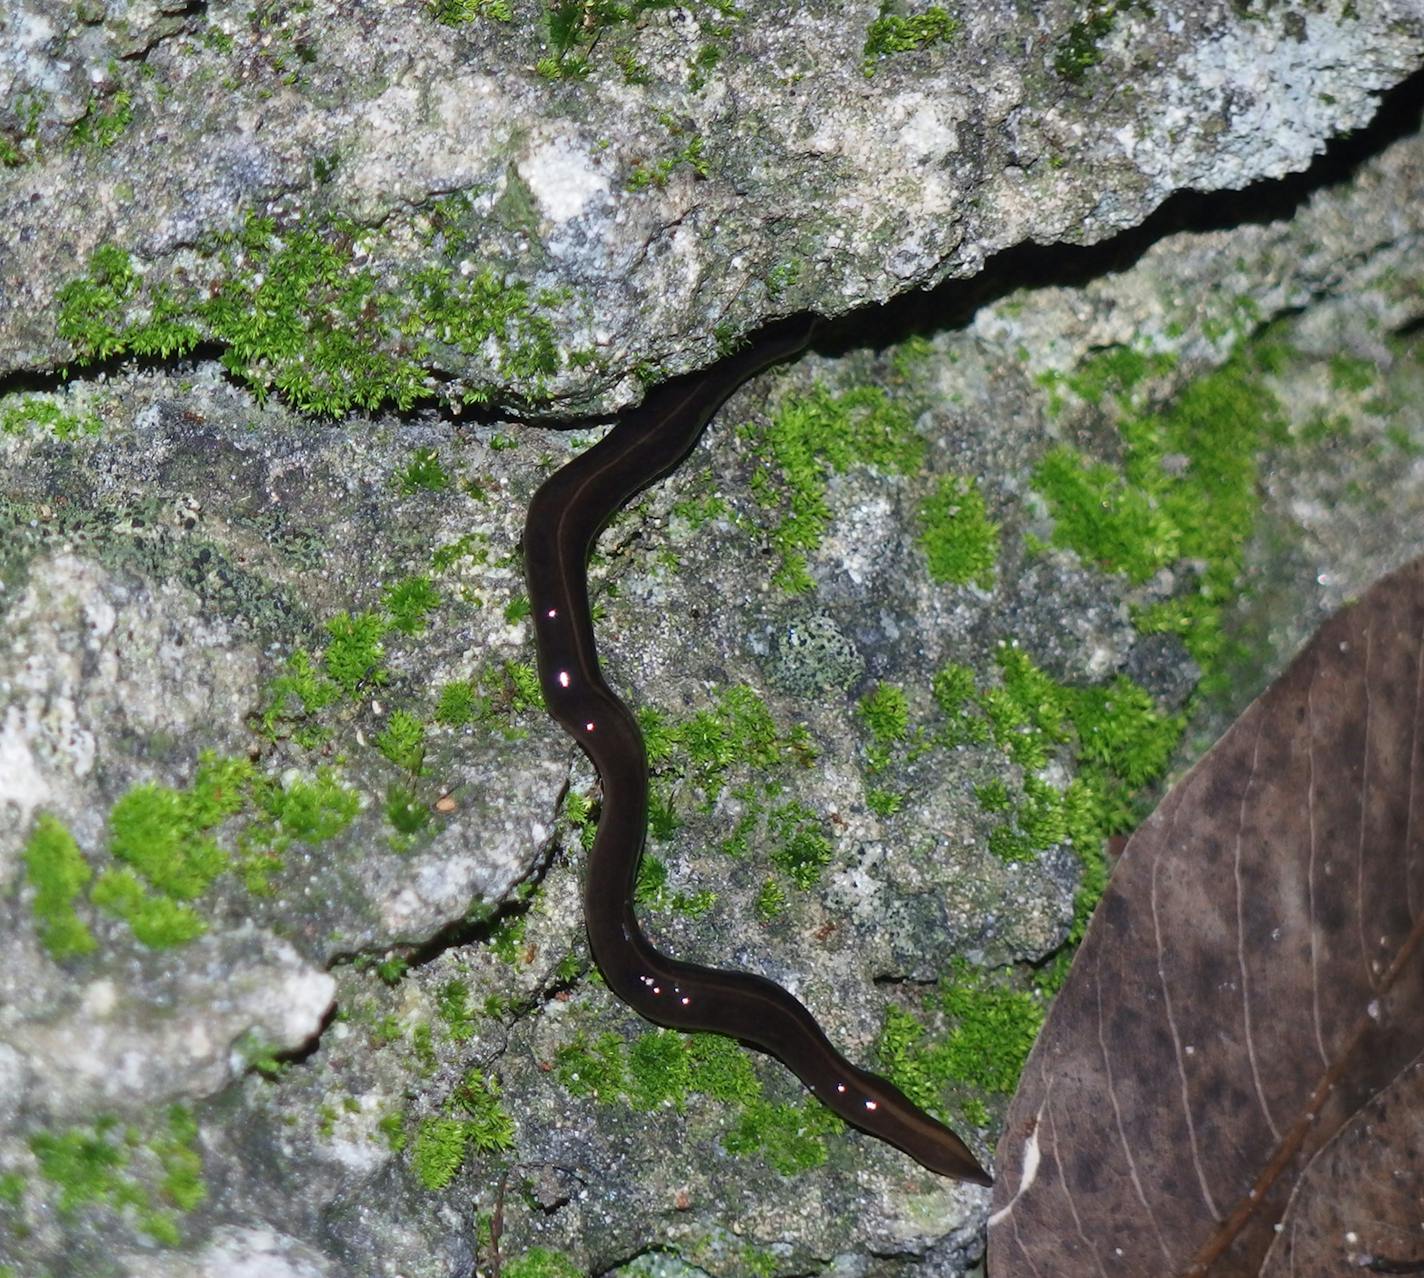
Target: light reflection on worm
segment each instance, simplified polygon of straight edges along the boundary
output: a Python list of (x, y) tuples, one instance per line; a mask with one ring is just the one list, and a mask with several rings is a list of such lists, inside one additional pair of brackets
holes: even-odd
[(789, 1067), (820, 1100), (847, 1122), (894, 1145), (936, 1173), (988, 1186), (992, 1181), (957, 1135), (914, 1104), (889, 1081), (854, 1066), (836, 1051), (804, 1005), (782, 987), (759, 975), (680, 962), (659, 952), (644, 935), (634, 915), (633, 894), (646, 833), (649, 778), (644, 741), (633, 713), (605, 684), (600, 671), (587, 590), (586, 564), (598, 534), (610, 518), (641, 490), (674, 470), (689, 453), (712, 415), (744, 380), (807, 347), (815, 322), (803, 320), (780, 325), (752, 345), (701, 372), (658, 385), (602, 439), (549, 477), (530, 501), (523, 542), (542, 688), (550, 713), (584, 749), (601, 775), (603, 805), (586, 872), (584, 911), (591, 952), (610, 989), (653, 1023), (685, 1031), (712, 1031), (733, 1037), (770, 1053)]

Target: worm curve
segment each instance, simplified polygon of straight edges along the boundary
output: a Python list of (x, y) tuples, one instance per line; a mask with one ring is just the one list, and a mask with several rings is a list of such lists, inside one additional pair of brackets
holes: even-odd
[(587, 589), (586, 561), (606, 521), (637, 493), (676, 468), (691, 450), (709, 419), (744, 380), (808, 346), (815, 321), (786, 322), (707, 370), (659, 384), (601, 440), (557, 471), (536, 491), (528, 510), (523, 543), (542, 690), (550, 713), (588, 754), (602, 779), (602, 811), (586, 869), (584, 917), (592, 955), (611, 990), (654, 1024), (686, 1031), (711, 1031), (733, 1037), (778, 1057), (829, 1108), (854, 1126), (897, 1147), (934, 1172), (983, 1185), (993, 1183), (962, 1141), (887, 1080), (853, 1065), (838, 1053), (805, 1006), (781, 986), (759, 975), (680, 962), (658, 951), (641, 930), (633, 909), (633, 891), (645, 840), (649, 778), (644, 742), (634, 714), (607, 686), (600, 671)]

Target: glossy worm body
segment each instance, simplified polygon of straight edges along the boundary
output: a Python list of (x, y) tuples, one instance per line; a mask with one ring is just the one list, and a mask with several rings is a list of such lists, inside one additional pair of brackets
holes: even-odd
[(891, 1082), (852, 1065), (837, 1052), (806, 1008), (780, 985), (758, 975), (679, 962), (655, 949), (634, 918), (633, 893), (645, 838), (649, 779), (644, 743), (635, 716), (601, 678), (587, 592), (586, 562), (601, 528), (636, 493), (673, 470), (689, 453), (709, 419), (744, 380), (806, 347), (812, 323), (787, 324), (706, 371), (659, 385), (598, 443), (555, 472), (537, 491), (529, 507), (523, 545), (543, 693), (551, 715), (581, 744), (600, 774), (604, 798), (584, 888), (584, 911), (591, 952), (610, 989), (653, 1023), (686, 1031), (712, 1031), (740, 1039), (777, 1057), (827, 1106), (853, 1125), (900, 1148), (934, 1172), (986, 1185), (992, 1181), (954, 1132), (910, 1102)]

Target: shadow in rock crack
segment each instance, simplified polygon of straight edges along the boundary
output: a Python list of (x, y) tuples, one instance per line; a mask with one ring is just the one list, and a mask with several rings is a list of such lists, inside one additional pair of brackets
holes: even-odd
[[(1370, 124), (1331, 140), (1309, 168), (1282, 178), (1258, 181), (1239, 190), (1174, 193), (1139, 225), (1091, 245), (1025, 243), (990, 256), (978, 274), (868, 305), (821, 324), (810, 349), (830, 358), (863, 349), (882, 350), (910, 337), (965, 327), (979, 309), (1023, 288), (1080, 286), (1131, 267), (1155, 244), (1180, 233), (1203, 233), (1290, 219), (1316, 194), (1351, 181), (1362, 165), (1424, 126), (1424, 72), (1424, 67), (1381, 96)], [(208, 340), (180, 357), (114, 357), (71, 369), (15, 371), (0, 377), (0, 395), (52, 393), (62, 389), (73, 374), (91, 378), (137, 367), (172, 374), (190, 371), (197, 362), (220, 359), (226, 347)], [(399, 421), (411, 422), (438, 419), (482, 426), (524, 421), (553, 429), (580, 429), (611, 420), (613, 414), (558, 414), (538, 405), (510, 402), (502, 408), (469, 405), (457, 412), (428, 402), (405, 410), (379, 410)], [(745, 334), (744, 344), (756, 344), (798, 316), (787, 316)], [(431, 371), (436, 384), (452, 381), (450, 375)], [(242, 379), (229, 372), (228, 381), (241, 387)], [(678, 376), (693, 378), (702, 370), (694, 369)]]
[(1319, 157), (1304, 170), (1278, 179), (1261, 180), (1241, 189), (1204, 192), (1185, 190), (1172, 195), (1139, 225), (1092, 245), (1022, 244), (993, 255), (974, 278), (949, 280), (938, 286), (865, 307), (826, 324), (813, 346), (817, 352), (831, 357), (857, 349), (883, 350), (912, 336), (965, 327), (979, 309), (1023, 288), (1078, 286), (1132, 268), (1154, 245), (1176, 234), (1212, 232), (1291, 219), (1314, 195), (1352, 181), (1363, 165), (1424, 126), (1424, 72), (1423, 68), (1381, 96), (1376, 114), (1367, 126), (1331, 140)]

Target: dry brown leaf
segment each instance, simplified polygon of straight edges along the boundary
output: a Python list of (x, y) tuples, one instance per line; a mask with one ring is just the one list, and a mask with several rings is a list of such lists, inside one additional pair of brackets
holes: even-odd
[(1322, 627), (1281, 678), (1250, 707), (1132, 837), (1026, 1066), (1000, 1145), (990, 1236), (989, 1278), (1166, 1278), (1170, 1275), (1424, 1274), (1424, 1209), (1420, 1151), (1424, 1143), (1424, 698), (1424, 563), (1421, 559), (1388, 577)]

